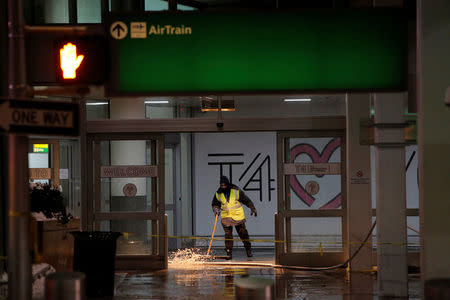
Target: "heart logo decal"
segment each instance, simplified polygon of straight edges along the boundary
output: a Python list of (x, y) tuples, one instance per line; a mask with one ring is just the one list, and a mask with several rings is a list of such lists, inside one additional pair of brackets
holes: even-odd
[[(309, 144), (300, 144), (296, 145), (291, 149), (290, 154), (290, 163), (294, 163), (297, 156), (301, 154), (305, 154), (309, 156), (313, 163), (327, 163), (332, 155), (341, 145), (341, 138), (334, 138), (326, 145), (321, 153), (313, 146)], [(313, 196), (309, 194), (298, 180), (296, 175), (290, 175), (290, 183), (291, 187), (296, 195), (307, 205), (311, 207), (315, 200)], [(339, 194), (318, 209), (334, 209), (338, 208), (341, 204), (342, 200), (340, 192)], [(325, 175), (315, 175), (320, 178)]]

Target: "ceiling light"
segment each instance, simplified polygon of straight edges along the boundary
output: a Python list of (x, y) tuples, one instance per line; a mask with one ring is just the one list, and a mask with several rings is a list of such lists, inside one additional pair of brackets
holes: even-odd
[(91, 106), (104, 105), (108, 105), (108, 102), (89, 102), (87, 103), (86, 104), (86, 105)]
[(167, 104), (170, 102), (167, 100), (149, 100), (145, 101), (145, 104)]
[(285, 102), (310, 102), (311, 100), (311, 98), (298, 98), (294, 99), (284, 99)]

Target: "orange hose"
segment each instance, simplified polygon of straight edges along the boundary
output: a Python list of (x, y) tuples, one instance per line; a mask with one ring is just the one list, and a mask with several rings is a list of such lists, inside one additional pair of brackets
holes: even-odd
[(207, 254), (208, 256), (211, 248), (211, 247), (215, 232), (216, 228), (216, 226), (218, 218), (218, 214), (216, 214), (215, 219), (214, 226), (212, 234), (211, 240), (209, 244), (209, 248), (208, 249)]

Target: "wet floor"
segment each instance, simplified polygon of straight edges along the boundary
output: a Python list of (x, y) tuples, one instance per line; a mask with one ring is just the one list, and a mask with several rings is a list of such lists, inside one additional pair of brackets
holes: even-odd
[[(264, 249), (254, 250), (254, 258), (248, 260), (243, 249), (234, 249), (232, 261), (205, 259), (205, 250), (197, 250), (188, 249), (171, 254), (168, 270), (149, 272), (117, 272), (115, 278), (115, 299), (212, 299), (216, 300), (225, 299), (235, 299), (236, 285), (239, 279), (244, 277), (269, 279), (274, 283), (275, 299), (360, 299), (367, 300), (378, 299), (376, 292), (376, 274), (368, 273), (358, 273), (349, 275), (345, 269), (340, 269), (329, 271), (302, 271), (256, 266), (242, 265), (243, 263), (250, 264), (268, 265), (273, 264), (273, 251)], [(408, 299), (421, 299), (421, 287), (419, 274), (410, 274), (408, 283), (409, 295)], [(7, 284), (0, 284), (0, 299), (6, 299)], [(223, 250), (215, 250), (212, 255), (224, 256)], [(32, 298), (40, 300), (44, 298)]]
[[(243, 277), (263, 278), (269, 279), (274, 283), (275, 299), (378, 299), (376, 292), (376, 275), (371, 273), (357, 275), (357, 285), (352, 285), (350, 278), (345, 269), (340, 269), (329, 271), (303, 271), (280, 269), (265, 267), (241, 266), (238, 264), (248, 261), (244, 251), (235, 249), (232, 262), (218, 259), (214, 262), (222, 262), (227, 264), (217, 265), (211, 263), (215, 261), (205, 261), (204, 256), (198, 253), (191, 253), (186, 256), (172, 256), (168, 270), (151, 272), (128, 272), (116, 273), (115, 286), (115, 299), (235, 299), (236, 280)], [(420, 299), (420, 278), (415, 275), (409, 275), (409, 299)], [(255, 251), (251, 262), (265, 264), (273, 263), (273, 253), (266, 250)], [(216, 251), (214, 255), (223, 255), (220, 251)]]

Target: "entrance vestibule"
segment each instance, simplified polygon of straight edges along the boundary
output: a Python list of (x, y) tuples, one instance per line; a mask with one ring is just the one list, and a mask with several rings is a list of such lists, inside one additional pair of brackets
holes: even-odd
[[(159, 207), (157, 219), (162, 220), (162, 214), (168, 214), (168, 223), (156, 225), (162, 227), (167, 226), (168, 249), (205, 245), (212, 229), (211, 199), (217, 188), (220, 172), (230, 177), (254, 202), (260, 212), (255, 219), (247, 212), (247, 222), (251, 239), (261, 240), (253, 243), (253, 247), (274, 248), (274, 241), (283, 241), (283, 245), (277, 253), (282, 259), (275, 258), (281, 263), (298, 264), (316, 266), (345, 261), (346, 230), (344, 193), (335, 202), (327, 198), (333, 193), (340, 194), (345, 181), (344, 171), (345, 165), (340, 159), (344, 155), (345, 121), (343, 114), (345, 96), (317, 96), (317, 103), (300, 103), (299, 108), (287, 102), (275, 103), (274, 98), (282, 100), (287, 97), (263, 96), (259, 97), (243, 96), (234, 98), (235, 111), (213, 111), (201, 112), (201, 101), (177, 100), (175, 105), (164, 103), (161, 97), (145, 99), (147, 119), (107, 119), (87, 120), (87, 144), (96, 149), (90, 156), (93, 160), (93, 186), (102, 186), (93, 189), (93, 196), (87, 206), (104, 210), (92, 213), (86, 226), (94, 226), (96, 220), (111, 224), (121, 222), (128, 218), (142, 218), (145, 213), (149, 221), (153, 212), (148, 205), (134, 212), (105, 206), (106, 201), (134, 201), (134, 206), (139, 201), (124, 197), (124, 187), (136, 179), (131, 176), (124, 181), (96, 175), (105, 164), (112, 168), (122, 165), (142, 166), (151, 161), (151, 154), (141, 162), (126, 157), (144, 148), (151, 152), (151, 137), (158, 137), (158, 142), (163, 146), (164, 165), (158, 165), (158, 189), (164, 189), (164, 211)], [(149, 225), (142, 227), (140, 238), (133, 240), (138, 227), (134, 227), (128, 220), (128, 226), (121, 229), (127, 234), (118, 241), (118, 261), (125, 256), (147, 255), (150, 261), (154, 242), (162, 237), (160, 229), (153, 231)], [(306, 144), (319, 153), (330, 152), (327, 145), (334, 140), (332, 152), (326, 159), (319, 159), (308, 152), (295, 154), (294, 162), (279, 155), (279, 144), (288, 141), (288, 136), (293, 139), (281, 148), (296, 152), (300, 144)], [(284, 168), (290, 163), (339, 169), (338, 173), (285, 173)], [(299, 213), (297, 207), (285, 207), (286, 201), (294, 192), (283, 193), (293, 177), (307, 192), (295, 197), (295, 202), (305, 205)], [(137, 190), (145, 191), (141, 196), (150, 204), (152, 196), (151, 179), (147, 178), (143, 188)], [(223, 248), (223, 232), (219, 229), (216, 234), (217, 239), (212, 245), (218, 249)], [(280, 230), (279, 223), (275, 226), (275, 212), (285, 218), (282, 226), (288, 230)], [(309, 193), (319, 200), (313, 205), (302, 197)], [(328, 240), (314, 240), (311, 235), (325, 235)], [(149, 250), (139, 253), (137, 245), (145, 245)], [(114, 150), (122, 161), (112, 162)], [(329, 201), (331, 210), (319, 209)], [(299, 255), (306, 258), (297, 262), (292, 257)], [(303, 229), (310, 228), (303, 232), (297, 232), (298, 222)], [(309, 185), (310, 176), (318, 179)], [(123, 246), (133, 250), (128, 255)], [(261, 101), (261, 110), (254, 106)], [(313, 255), (322, 258), (314, 262)], [(111, 157), (110, 161), (104, 161), (103, 157)], [(230, 158), (230, 153), (240, 154)], [(216, 124), (221, 121), (222, 128)], [(234, 245), (240, 247), (240, 241)]]

